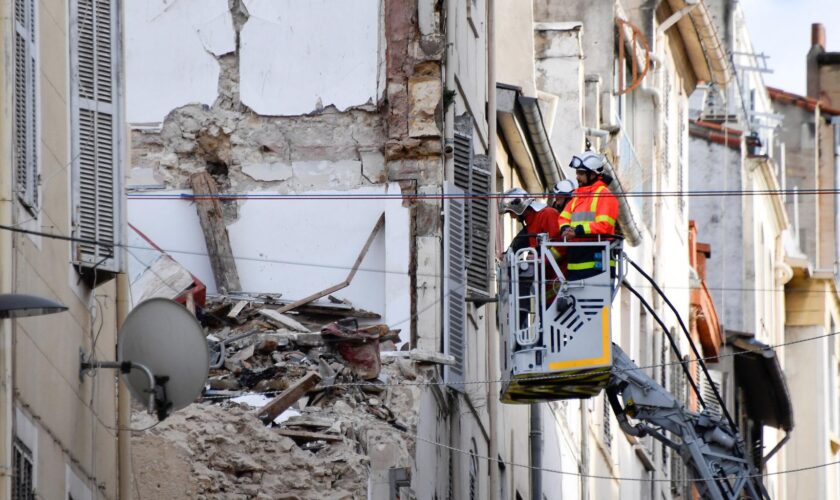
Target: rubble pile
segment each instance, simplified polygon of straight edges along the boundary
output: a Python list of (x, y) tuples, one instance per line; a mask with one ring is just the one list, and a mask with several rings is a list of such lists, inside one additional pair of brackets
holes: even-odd
[[(420, 394), (417, 385), (399, 385), (401, 381), (422, 379), (407, 356), (380, 356), (380, 351), (394, 351), (399, 335), (382, 324), (359, 328), (357, 316), (374, 321), (376, 315), (356, 310), (344, 303), (310, 305), (307, 314), (277, 313), (280, 305), (271, 297), (241, 299), (226, 297), (209, 300), (197, 315), (206, 329), (211, 356), (210, 376), (201, 400), (133, 438), (135, 484), (140, 498), (209, 498), (338, 499), (366, 498), (371, 470), (371, 453), (387, 443), (392, 467), (411, 467), (414, 443), (407, 431), (415, 426), (416, 413), (412, 410)], [(151, 417), (137, 410), (132, 428), (142, 428), (154, 423)]]

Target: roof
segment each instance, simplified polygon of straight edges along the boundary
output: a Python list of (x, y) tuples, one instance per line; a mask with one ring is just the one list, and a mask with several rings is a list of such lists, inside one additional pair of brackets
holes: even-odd
[(836, 116), (840, 116), (840, 109), (831, 107), (816, 99), (809, 97), (796, 94), (772, 87), (767, 87), (769, 95), (772, 100), (780, 103), (794, 105), (811, 112), (815, 111), (818, 106), (822, 114)]
[(794, 427), (792, 403), (785, 376), (774, 351), (767, 345), (746, 334), (736, 334), (728, 337), (728, 343), (735, 348), (736, 354), (734, 361), (737, 384), (744, 389), (747, 414), (749, 418), (765, 425), (790, 431)]
[[(726, 145), (731, 148), (736, 150), (740, 149), (741, 140), (743, 131), (732, 128), (726, 127), (718, 123), (701, 120), (691, 120), (689, 123), (689, 135), (700, 138), (713, 142)], [(747, 136), (748, 145), (759, 145), (760, 143), (757, 137)]]

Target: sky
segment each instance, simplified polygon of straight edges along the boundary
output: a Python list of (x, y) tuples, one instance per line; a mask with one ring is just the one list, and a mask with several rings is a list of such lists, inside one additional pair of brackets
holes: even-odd
[(806, 94), (806, 70), (805, 57), (810, 48), (811, 24), (815, 22), (823, 23), (826, 30), (826, 50), (840, 52), (840, 0), (740, 0), (751, 36), (754, 51), (758, 53), (762, 52), (769, 56), (768, 65), (774, 72), (769, 74), (764, 74), (764, 80), (767, 85), (802, 95)]

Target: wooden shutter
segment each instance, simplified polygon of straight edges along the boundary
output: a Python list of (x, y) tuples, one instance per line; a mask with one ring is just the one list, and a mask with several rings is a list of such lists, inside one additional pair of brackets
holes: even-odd
[(119, 163), (121, 142), (118, 100), (118, 49), (119, 45), (118, 12), (111, 0), (73, 0), (71, 13), (73, 35), (72, 52), (73, 136), (74, 190), (74, 227), (77, 238), (105, 243), (75, 242), (74, 258), (83, 275), (88, 270), (115, 272), (120, 270), (120, 254), (112, 246), (120, 241), (121, 208)]
[(471, 126), (459, 124), (464, 133), (456, 131), (454, 135), (454, 170), (455, 186), (466, 192), (466, 215), (465, 235), (467, 283), (470, 290), (486, 296), (490, 293), (489, 279), (490, 271), (490, 203), (487, 194), (491, 189), (491, 175), (487, 156), (474, 154)]
[(465, 220), (464, 190), (448, 183), (445, 187), (443, 251), (443, 302), (444, 306), (443, 329), (444, 353), (455, 357), (455, 364), (444, 368), (444, 380), (455, 389), (462, 391), (465, 378), (466, 328), (466, 289)]
[(489, 159), (486, 155), (474, 155), (470, 173), (470, 187), (471, 197), (468, 201), (469, 205), (468, 236), (468, 252), (469, 260), (467, 269), (468, 275), (468, 284), (471, 290), (486, 296), (490, 295), (490, 277), (491, 271), (490, 262), (491, 246), (490, 223), (490, 200), (488, 196), (491, 190), (492, 180)]
[[(701, 372), (699, 377), (700, 383), (700, 387), (703, 399), (707, 406), (707, 409), (718, 415), (723, 415), (721, 404), (717, 399), (714, 391), (712, 387), (709, 383), (705, 375)], [(717, 389), (722, 398), (726, 401), (725, 386), (723, 382), (724, 378), (724, 374), (717, 371), (710, 370), (709, 372), (712, 382)]]
[(14, 0), (14, 24), (15, 28), (14, 51), (14, 133), (16, 191), (19, 199), (26, 208), (35, 213), (39, 205), (38, 186), (38, 156), (37, 61), (37, 48), (36, 41), (37, 27), (35, 11), (36, 0)]

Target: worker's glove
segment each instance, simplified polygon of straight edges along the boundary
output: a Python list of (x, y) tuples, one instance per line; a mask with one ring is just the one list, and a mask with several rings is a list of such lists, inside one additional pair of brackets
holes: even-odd
[(576, 226), (574, 231), (576, 236), (582, 236), (586, 235), (585, 230), (583, 226)]

